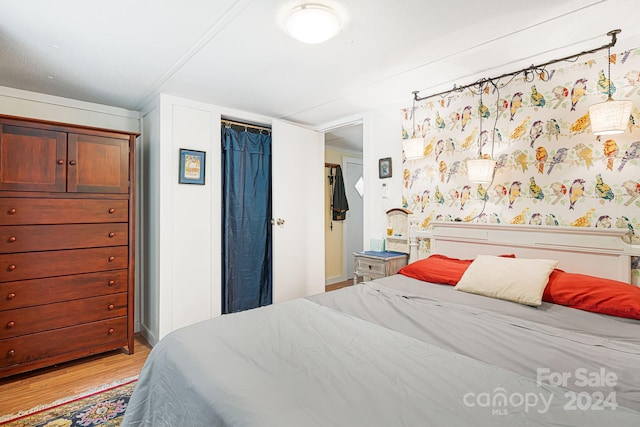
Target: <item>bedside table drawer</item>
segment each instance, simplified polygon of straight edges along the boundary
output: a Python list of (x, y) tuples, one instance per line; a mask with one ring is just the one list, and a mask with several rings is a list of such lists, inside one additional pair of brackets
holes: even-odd
[(360, 275), (377, 275), (383, 278), (386, 274), (386, 269), (384, 260), (375, 260), (367, 258), (356, 258), (356, 272)]

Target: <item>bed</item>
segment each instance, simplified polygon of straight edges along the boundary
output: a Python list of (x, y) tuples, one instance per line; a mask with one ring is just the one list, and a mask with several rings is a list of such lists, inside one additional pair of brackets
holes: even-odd
[[(598, 231), (540, 227), (505, 228), (486, 225), (435, 223), (429, 237), (437, 254), (422, 259), (414, 253), (406, 272), (335, 291), (211, 319), (170, 333), (154, 347), (141, 373), (124, 418), (122, 426), (490, 426), (547, 425), (562, 426), (640, 426), (640, 321), (633, 317), (640, 298), (639, 288), (618, 281), (629, 281), (631, 247), (624, 242), (625, 232), (617, 230)], [(472, 280), (483, 259), (496, 271), (533, 260), (553, 261), (545, 291), (569, 277), (573, 291), (577, 283), (613, 298), (609, 315), (545, 301), (536, 306), (456, 289)], [(429, 277), (434, 272), (446, 276), (433, 283), (410, 276), (416, 271)], [(541, 269), (537, 267), (512, 274), (521, 277)], [(490, 279), (493, 273), (482, 269), (482, 279)], [(455, 276), (456, 286), (441, 283)], [(615, 300), (623, 292), (626, 299)]]

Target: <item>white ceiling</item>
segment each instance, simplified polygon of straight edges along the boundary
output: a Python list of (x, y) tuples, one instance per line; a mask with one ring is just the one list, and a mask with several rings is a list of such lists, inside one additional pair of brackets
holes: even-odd
[(622, 28), (616, 49), (640, 47), (640, 12), (638, 0), (454, 0), (320, 0), (312, 2), (333, 5), (344, 16), (344, 30), (336, 37), (321, 45), (306, 45), (292, 39), (278, 26), (283, 14), (302, 0), (0, 0), (0, 85), (140, 111), (156, 93), (161, 92), (226, 107), (305, 124), (319, 129), (381, 107), (401, 108), (411, 104), (413, 90), (421, 90), (423, 95), (504, 73), (609, 43), (608, 30)]

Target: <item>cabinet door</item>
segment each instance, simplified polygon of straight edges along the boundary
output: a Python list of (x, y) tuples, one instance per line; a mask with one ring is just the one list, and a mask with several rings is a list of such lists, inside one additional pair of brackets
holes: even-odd
[(129, 140), (100, 136), (69, 133), (68, 138), (68, 159), (67, 192), (114, 193), (129, 193)]
[(4, 124), (0, 129), (0, 190), (21, 191), (65, 192), (66, 188), (66, 140), (67, 134), (63, 132), (8, 125)]

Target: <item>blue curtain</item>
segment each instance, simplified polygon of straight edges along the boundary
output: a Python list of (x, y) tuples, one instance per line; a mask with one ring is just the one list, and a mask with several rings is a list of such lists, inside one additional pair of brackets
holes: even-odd
[(237, 130), (223, 126), (222, 130), (223, 172), (223, 198), (222, 203), (223, 213), (223, 244), (222, 313), (230, 313), (272, 304), (271, 222), (271, 135)]

